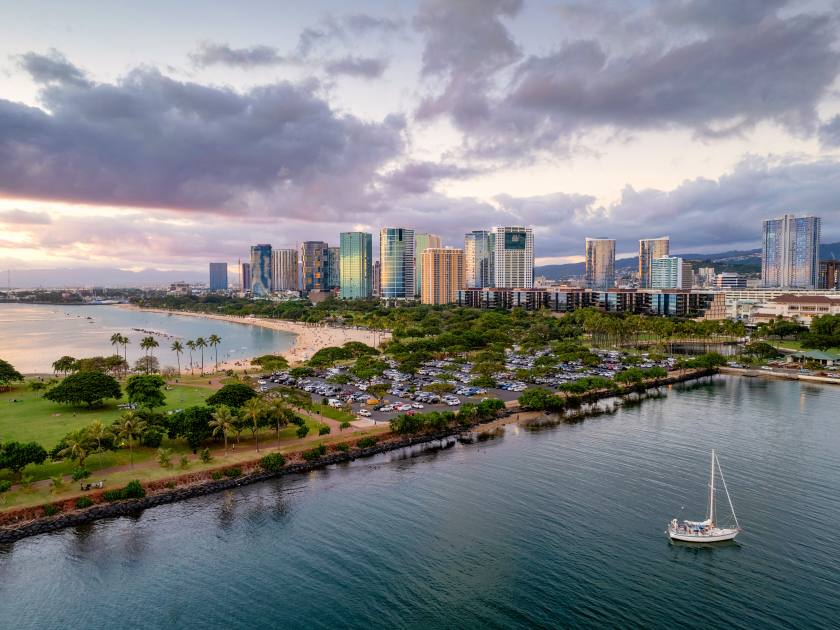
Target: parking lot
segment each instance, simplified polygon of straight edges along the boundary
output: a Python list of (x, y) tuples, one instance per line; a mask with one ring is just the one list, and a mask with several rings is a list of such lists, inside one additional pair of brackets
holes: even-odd
[[(595, 351), (598, 357), (598, 365), (585, 365), (580, 361), (570, 361), (557, 364), (543, 374), (525, 381), (516, 378), (517, 373), (533, 370), (541, 357), (548, 355), (547, 351), (528, 354), (509, 351), (505, 354), (504, 371), (492, 375), (498, 387), (485, 388), (469, 385), (475, 378), (472, 363), (447, 360), (427, 361), (414, 375), (399, 372), (396, 361), (387, 360), (388, 368), (382, 374), (367, 381), (356, 379), (344, 367), (334, 367), (317, 371), (314, 375), (295, 379), (287, 371), (261, 376), (258, 383), (262, 392), (280, 386), (293, 387), (310, 394), (313, 401), (349, 411), (359, 419), (368, 419), (374, 422), (385, 422), (402, 413), (423, 413), (431, 411), (457, 411), (464, 402), (478, 402), (485, 398), (496, 398), (506, 401), (515, 400), (528, 387), (537, 385), (555, 390), (564, 383), (591, 376), (613, 378), (624, 366), (621, 353), (614, 351)], [(644, 355), (633, 362), (643, 368), (657, 366), (673, 368), (674, 358), (657, 361), (647, 360)], [(387, 392), (378, 399), (367, 390), (376, 385), (387, 386)]]

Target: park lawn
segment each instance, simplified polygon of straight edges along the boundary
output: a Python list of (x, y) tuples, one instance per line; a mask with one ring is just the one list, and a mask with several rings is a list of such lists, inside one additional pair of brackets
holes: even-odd
[[(109, 401), (103, 406), (91, 409), (84, 406), (79, 407), (55, 403), (43, 398), (41, 392), (32, 391), (25, 385), (19, 385), (8, 392), (0, 393), (0, 441), (36, 441), (49, 450), (55, 446), (66, 433), (82, 428), (95, 420), (100, 420), (108, 426), (120, 417), (122, 411), (116, 408), (120, 401)], [(166, 400), (164, 411), (178, 409), (194, 405), (202, 405), (213, 389), (178, 384), (171, 386), (171, 390), (165, 392)]]
[(313, 403), (310, 407), (311, 411), (337, 421), (353, 421), (356, 419), (354, 415), (341, 409), (331, 407), (328, 405), (317, 403)]

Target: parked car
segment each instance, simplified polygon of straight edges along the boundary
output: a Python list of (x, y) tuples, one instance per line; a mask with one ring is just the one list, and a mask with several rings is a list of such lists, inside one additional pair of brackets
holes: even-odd
[(366, 409), (360, 409), (358, 412), (359, 415), (365, 417), (371, 417), (371, 415), (372, 415), (370, 411)]

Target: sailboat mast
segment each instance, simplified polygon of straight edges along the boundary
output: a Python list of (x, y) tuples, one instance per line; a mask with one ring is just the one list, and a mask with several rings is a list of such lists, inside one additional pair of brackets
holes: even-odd
[(714, 486), (715, 472), (715, 452), (713, 448), (711, 457), (710, 480), (709, 510), (708, 515), (708, 519), (712, 525), (714, 524), (715, 516)]

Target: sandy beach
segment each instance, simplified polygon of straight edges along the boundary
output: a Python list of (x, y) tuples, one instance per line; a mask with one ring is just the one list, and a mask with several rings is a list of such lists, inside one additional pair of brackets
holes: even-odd
[[(119, 305), (120, 308), (128, 308), (153, 312), (220, 320), (238, 324), (258, 326), (291, 333), (295, 335), (292, 347), (281, 353), (292, 365), (308, 360), (322, 347), (340, 346), (349, 341), (357, 341), (375, 347), (391, 337), (389, 332), (339, 327), (246, 316), (236, 316), (200, 313), (151, 308), (142, 308), (132, 305)], [(219, 363), (219, 370), (239, 370), (252, 367), (247, 360), (238, 359)]]

